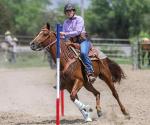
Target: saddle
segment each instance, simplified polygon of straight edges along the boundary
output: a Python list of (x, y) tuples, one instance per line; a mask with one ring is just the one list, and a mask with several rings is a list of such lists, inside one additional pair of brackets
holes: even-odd
[[(92, 44), (92, 46), (89, 52), (88, 56), (89, 56), (91, 60), (96, 60), (105, 59), (107, 57), (103, 52), (98, 49), (100, 48), (95, 48)], [(76, 56), (76, 58), (79, 58), (80, 54), (80, 44), (78, 43), (73, 42), (69, 41), (66, 42), (66, 43), (68, 47), (70, 47), (74, 52)]]
[[(76, 61), (76, 59), (78, 59), (84, 64), (82, 61), (82, 59), (80, 57), (80, 45), (79, 43), (75, 43), (69, 40), (62, 42), (66, 44), (64, 45), (67, 46), (63, 48), (62, 46), (63, 50), (62, 48), (61, 51), (63, 54), (65, 50), (66, 52), (66, 49), (70, 50), (67, 52), (68, 57), (70, 58), (66, 64), (62, 72), (63, 74), (66, 73), (66, 72), (68, 68), (72, 63)], [(89, 56), (91, 60), (98, 60), (105, 59), (107, 57), (103, 52), (98, 49), (100, 48), (96, 48), (92, 46), (89, 52), (88, 56)], [(73, 50), (74, 53), (72, 53)], [(72, 51), (70, 51), (71, 49)]]

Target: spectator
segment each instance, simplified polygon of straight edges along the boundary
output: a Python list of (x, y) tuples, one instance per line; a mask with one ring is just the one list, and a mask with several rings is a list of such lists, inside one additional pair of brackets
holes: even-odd
[(13, 38), (11, 35), (11, 32), (10, 31), (6, 31), (5, 34), (5, 41), (7, 44), (9, 48), (8, 50), (9, 54), (8, 60), (10, 61), (8, 62), (15, 63), (16, 63), (16, 51), (17, 53), (16, 46), (17, 46), (16, 42), (18, 41), (16, 37)]

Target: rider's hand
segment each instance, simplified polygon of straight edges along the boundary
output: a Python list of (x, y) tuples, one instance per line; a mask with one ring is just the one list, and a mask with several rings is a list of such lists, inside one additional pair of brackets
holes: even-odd
[(65, 36), (66, 34), (66, 32), (60, 32), (60, 36)]
[(60, 38), (65, 38), (66, 33), (64, 32), (60, 32)]

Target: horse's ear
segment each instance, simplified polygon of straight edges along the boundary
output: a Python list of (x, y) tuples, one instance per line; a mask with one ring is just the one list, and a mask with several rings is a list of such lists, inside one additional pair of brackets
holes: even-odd
[(47, 21), (46, 26), (49, 31), (50, 29), (50, 25)]

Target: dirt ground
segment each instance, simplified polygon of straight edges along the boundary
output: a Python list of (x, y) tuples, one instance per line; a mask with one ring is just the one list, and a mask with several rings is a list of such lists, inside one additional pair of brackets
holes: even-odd
[[(53, 87), (56, 82), (55, 74), (55, 70), (51, 70), (47, 67), (43, 68), (35, 68), (13, 69), (9, 69), (1, 68), (0, 71), (0, 125), (55, 125), (55, 105), (56, 91)], [(85, 123), (81, 114), (75, 106), (70, 100), (69, 95), (67, 91), (65, 91), (65, 116), (61, 118), (61, 125), (82, 125), (80, 124), (87, 125), (150, 125), (150, 97), (149, 99), (150, 91), (150, 70), (139, 70), (133, 71), (131, 66), (121, 65), (127, 75), (127, 79), (123, 80), (120, 85), (117, 84), (115, 85), (118, 92), (121, 100), (127, 109), (131, 116), (130, 120), (126, 119), (122, 114), (118, 105), (116, 101), (112, 95), (109, 89), (104, 82), (98, 79), (94, 85), (101, 93), (101, 102), (103, 114), (102, 117), (98, 118), (96, 113), (95, 106), (95, 97), (91, 93), (84, 89), (84, 88), (80, 90), (79, 95), (80, 100), (86, 104), (88, 104), (95, 110), (90, 114), (94, 122)]]

